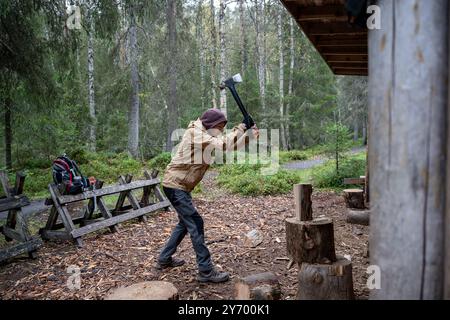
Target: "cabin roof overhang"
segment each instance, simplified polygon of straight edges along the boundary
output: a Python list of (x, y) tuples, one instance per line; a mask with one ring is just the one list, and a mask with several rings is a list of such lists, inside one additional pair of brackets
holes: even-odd
[(335, 75), (345, 75), (368, 76), (368, 33), (367, 29), (348, 24), (348, 17), (345, 8), (345, 0), (280, 0), (328, 65)]

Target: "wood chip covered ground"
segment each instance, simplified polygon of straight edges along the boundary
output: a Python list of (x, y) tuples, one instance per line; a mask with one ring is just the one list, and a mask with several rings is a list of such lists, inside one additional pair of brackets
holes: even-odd
[[(273, 272), (279, 277), (283, 299), (296, 299), (298, 267), (287, 269), (288, 261), (286, 250), (284, 218), (294, 216), (294, 201), (292, 193), (284, 196), (246, 197), (230, 194), (216, 187), (213, 174), (209, 174), (203, 184), (203, 194), (194, 197), (194, 202), (205, 221), (205, 236), (214, 261), (219, 270), (230, 272), (232, 280), (224, 284), (201, 284), (196, 281), (196, 266), (194, 252), (188, 235), (182, 243), (176, 255), (186, 260), (186, 264), (181, 267), (158, 272), (154, 267), (156, 257), (177, 221), (175, 212), (162, 212), (144, 222), (133, 221), (120, 225), (120, 232), (114, 234), (107, 230), (86, 236), (84, 248), (78, 249), (70, 242), (47, 242), (39, 249), (37, 260), (30, 260), (24, 257), (0, 265), (0, 299), (103, 299), (115, 288), (140, 282), (161, 280), (171, 282), (177, 287), (180, 299), (234, 299), (234, 279), (256, 273)], [(368, 260), (366, 256), (369, 227), (350, 225), (345, 222), (347, 210), (342, 196), (333, 192), (313, 191), (313, 217), (323, 216), (332, 218), (334, 222), (336, 251), (340, 255), (351, 256), (353, 264), (353, 276), (356, 299), (367, 299), (369, 291), (366, 287)], [(70, 290), (67, 285), (74, 273), (67, 273), (70, 266), (80, 267), (81, 285), (79, 290)], [(254, 248), (245, 245), (246, 235), (253, 230), (258, 230), (263, 236), (263, 242)]]

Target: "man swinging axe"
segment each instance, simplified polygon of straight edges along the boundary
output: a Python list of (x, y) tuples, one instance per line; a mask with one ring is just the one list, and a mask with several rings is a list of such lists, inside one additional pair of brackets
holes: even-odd
[(201, 282), (226, 282), (230, 275), (226, 272), (220, 272), (215, 269), (204, 238), (204, 224), (202, 218), (192, 203), (191, 192), (202, 179), (210, 164), (204, 155), (212, 150), (231, 151), (244, 147), (248, 136), (246, 132), (249, 127), (254, 138), (258, 137), (259, 131), (246, 111), (234, 87), (235, 83), (242, 81), (239, 75), (227, 80), (220, 86), (222, 90), (229, 87), (244, 115), (244, 121), (233, 128), (227, 136), (221, 136), (227, 123), (225, 115), (219, 109), (210, 109), (203, 113), (201, 117), (189, 124), (176, 153), (166, 168), (162, 184), (164, 192), (176, 211), (179, 221), (158, 257), (157, 268), (162, 269), (184, 265), (185, 261), (178, 258), (172, 257), (185, 235), (189, 233), (195, 253), (199, 272), (197, 278)]

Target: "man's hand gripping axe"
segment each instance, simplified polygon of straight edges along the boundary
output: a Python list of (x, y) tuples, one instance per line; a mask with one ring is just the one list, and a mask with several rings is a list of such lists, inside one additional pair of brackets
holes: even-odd
[(227, 87), (230, 91), (239, 107), (240, 110), (244, 117), (243, 123), (246, 125), (247, 129), (248, 129), (252, 128), (255, 124), (252, 118), (247, 111), (242, 102), (236, 90), (235, 85), (236, 83), (240, 83), (242, 82), (242, 78), (240, 74), (237, 74), (232, 77), (224, 81), (219, 87), (222, 91), (223, 90)]

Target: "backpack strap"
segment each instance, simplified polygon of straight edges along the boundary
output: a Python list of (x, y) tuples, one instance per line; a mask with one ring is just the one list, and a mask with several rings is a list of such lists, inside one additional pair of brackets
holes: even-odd
[(69, 190), (73, 183), (73, 175), (69, 165), (64, 159), (63, 157), (59, 157), (53, 162), (59, 165), (64, 167), (69, 173), (69, 180), (70, 184), (66, 187), (67, 191)]

